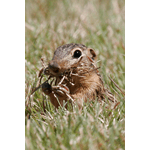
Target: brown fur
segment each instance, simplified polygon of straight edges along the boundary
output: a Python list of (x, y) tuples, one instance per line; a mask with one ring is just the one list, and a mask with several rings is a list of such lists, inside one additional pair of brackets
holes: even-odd
[[(45, 94), (49, 96), (52, 103), (57, 109), (60, 105), (63, 106), (63, 101), (67, 101), (71, 99), (73, 99), (73, 101), (76, 101), (80, 109), (83, 105), (83, 101), (86, 102), (87, 100), (94, 101), (97, 97), (100, 101), (105, 99), (105, 95), (109, 100), (113, 101), (116, 101), (115, 97), (106, 89), (104, 87), (103, 82), (100, 76), (98, 71), (94, 68), (96, 68), (95, 59), (96, 61), (96, 54), (93, 49), (90, 49), (83, 45), (79, 44), (66, 44), (56, 49), (53, 59), (50, 62), (46, 70), (49, 70), (49, 74), (55, 77), (56, 77), (57, 82), (56, 80), (55, 86), (59, 83), (63, 76), (67, 76), (59, 86), (63, 88), (62, 90), (55, 88), (47, 83), (42, 86), (42, 89)], [(81, 51), (82, 55), (78, 58), (74, 58), (75, 52), (77, 50)], [(63, 90), (67, 89), (68, 90), (68, 94)], [(66, 75), (66, 71), (68, 73), (69, 71), (69, 75)]]

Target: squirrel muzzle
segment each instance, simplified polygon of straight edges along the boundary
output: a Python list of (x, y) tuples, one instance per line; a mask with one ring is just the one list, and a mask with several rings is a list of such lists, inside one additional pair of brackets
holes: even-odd
[(57, 62), (53, 61), (50, 61), (49, 65), (48, 68), (49, 66), (49, 71), (53, 74), (59, 74), (60, 70), (60, 67)]

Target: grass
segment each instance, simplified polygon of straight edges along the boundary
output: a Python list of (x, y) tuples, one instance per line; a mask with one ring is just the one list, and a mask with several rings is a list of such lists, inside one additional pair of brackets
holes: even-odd
[[(80, 149), (85, 150), (100, 149), (109, 150), (118, 150), (125, 149), (125, 96), (120, 92), (109, 78), (110, 76), (124, 92), (125, 86), (125, 30), (124, 32), (125, 24), (125, 18), (124, 11), (125, 0), (93, 0), (89, 1), (83, 0), (82, 1), (76, 0), (64, 0), (60, 1), (56, 0), (25, 0), (26, 9), (25, 24), (26, 25), (25, 50), (25, 79), (26, 77), (25, 86), (26, 103), (25, 118), (25, 146), (27, 150), (37, 149), (35, 150), (60, 149), (66, 150), (69, 149), (76, 150)], [(98, 59), (102, 61), (97, 65), (101, 66), (100, 71), (106, 86), (107, 85), (112, 93), (114, 93), (120, 103), (114, 108), (107, 106), (106, 108), (107, 103), (102, 105), (95, 100), (92, 105), (88, 102), (84, 104), (83, 110), (80, 114), (78, 108), (74, 106), (73, 110), (66, 111), (64, 108), (60, 108), (56, 111), (50, 102), (49, 98), (42, 93), (41, 90), (36, 91), (34, 95), (29, 99), (29, 95), (33, 86), (37, 84), (37, 73), (42, 66), (39, 58), (44, 57), (46, 64), (52, 58), (54, 50), (59, 46), (68, 43), (81, 43), (94, 49), (98, 55)]]

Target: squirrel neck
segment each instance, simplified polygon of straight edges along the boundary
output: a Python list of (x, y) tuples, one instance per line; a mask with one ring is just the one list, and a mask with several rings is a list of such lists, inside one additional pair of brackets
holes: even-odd
[(88, 98), (91, 99), (95, 98), (96, 91), (99, 91), (100, 87), (103, 90), (104, 89), (100, 79), (98, 75), (94, 72), (90, 72), (92, 73), (89, 73), (85, 75), (83, 76), (85, 77), (72, 77), (74, 82), (74, 86), (72, 86), (72, 85), (68, 83), (68, 85), (66, 86), (68, 86), (70, 90), (70, 94), (76, 99), (83, 98), (84, 100)]

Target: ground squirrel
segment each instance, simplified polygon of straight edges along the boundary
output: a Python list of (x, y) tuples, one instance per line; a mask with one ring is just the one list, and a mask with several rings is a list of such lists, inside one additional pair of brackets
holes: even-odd
[(115, 97), (105, 88), (103, 82), (96, 66), (96, 62), (97, 56), (94, 50), (90, 48), (88, 48), (84, 45), (80, 44), (66, 44), (59, 47), (55, 50), (53, 58), (49, 63), (47, 68), (45, 68), (44, 73), (51, 76), (56, 78), (54, 87), (51, 83), (45, 82), (42, 86), (42, 90), (45, 94), (49, 96), (52, 104), (57, 108), (61, 105), (63, 105), (63, 101), (77, 102), (77, 103), (80, 109), (83, 105), (83, 101), (87, 101), (88, 100), (92, 101), (96, 99), (96, 98), (100, 101), (106, 99), (106, 98), (111, 101), (114, 102), (116, 101)]

